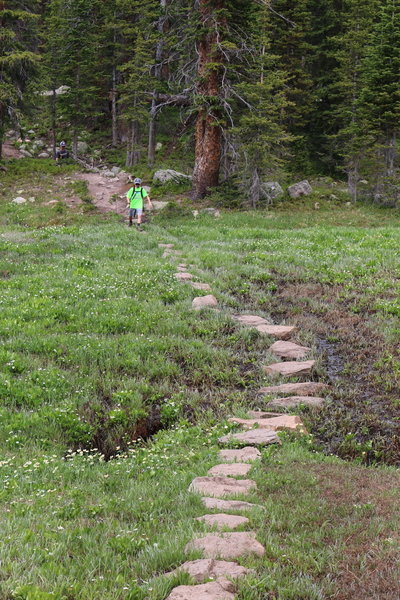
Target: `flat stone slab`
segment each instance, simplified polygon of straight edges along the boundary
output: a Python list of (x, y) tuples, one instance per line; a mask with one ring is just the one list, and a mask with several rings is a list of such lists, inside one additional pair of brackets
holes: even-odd
[(159, 243), (158, 246), (160, 248), (172, 249), (174, 246), (174, 244), (172, 243)]
[(233, 515), (222, 513), (212, 514), (202, 516), (195, 519), (198, 521), (203, 522), (207, 525), (214, 528), (222, 529), (226, 528), (231, 529), (235, 529), (242, 525), (246, 525), (249, 523), (249, 519), (245, 517)]
[(249, 418), (254, 419), (260, 419), (276, 417), (283, 415), (281, 414), (283, 413), (264, 411), (259, 411), (251, 410), (249, 411), (248, 412)]
[(211, 291), (211, 288), (209, 284), (196, 282), (190, 282), (192, 287), (197, 290), (210, 291)]
[(235, 559), (240, 557), (254, 554), (262, 557), (265, 553), (265, 549), (256, 539), (256, 534), (253, 532), (230, 532), (228, 533), (210, 534), (193, 540), (187, 544), (185, 551), (189, 551), (193, 549), (197, 549), (202, 550), (205, 558)]
[(212, 559), (200, 559), (186, 562), (173, 571), (167, 574), (168, 575), (176, 574), (181, 571), (187, 572), (198, 584), (208, 579), (218, 579), (221, 577), (229, 577), (233, 579), (242, 577), (253, 572), (253, 569), (248, 569), (239, 565), (235, 562), (229, 561), (223, 561)]
[(271, 364), (263, 367), (264, 372), (267, 374), (278, 374), (286, 377), (304, 375), (308, 375), (312, 370), (315, 364), (315, 360), (310, 360), (308, 361), (291, 361)]
[(260, 428), (269, 429), (274, 431), (278, 431), (283, 429), (302, 430), (304, 431), (304, 426), (300, 418), (301, 417), (290, 415), (279, 415), (281, 416), (263, 419), (249, 419), (231, 418), (229, 421), (243, 426), (244, 428), (251, 429), (256, 426)]
[(301, 396), (291, 396), (289, 397), (272, 399), (268, 404), (274, 407), (291, 408), (297, 407), (299, 404), (303, 404), (307, 406), (314, 407), (319, 407), (323, 405), (325, 401), (323, 397)]
[(260, 458), (261, 454), (259, 450), (253, 447), (248, 446), (241, 449), (236, 450), (230, 449), (224, 450), (220, 450), (218, 455), (220, 460), (222, 460), (228, 463), (241, 462), (252, 462)]
[(181, 281), (187, 280), (191, 280), (193, 277), (194, 276), (190, 273), (186, 272), (177, 272), (179, 273), (175, 273), (176, 280), (177, 279)]
[(186, 272), (187, 271), (187, 267), (186, 265), (180, 266), (182, 265), (178, 265), (177, 268), (178, 271), (182, 273), (182, 272)]
[(223, 510), (224, 511), (231, 510), (235, 511), (250, 510), (254, 508), (262, 508), (261, 506), (251, 503), (245, 501), (237, 500), (225, 500), (216, 498), (208, 497), (203, 497), (202, 502), (206, 508), (211, 509)]
[(185, 263), (180, 263), (179, 265), (178, 263), (178, 268), (182, 268), (186, 269), (187, 268), (187, 264)]
[(229, 477), (217, 476), (206, 476), (204, 477), (198, 477), (194, 479), (189, 487), (189, 491), (201, 493), (220, 498), (233, 495), (241, 495), (246, 494), (257, 488), (256, 483), (252, 480), (245, 479), (237, 480)]
[(292, 359), (302, 359), (309, 353), (311, 349), (307, 347), (296, 344), (292, 342), (280, 340), (271, 345), (269, 349), (272, 353), (279, 357), (283, 358)]
[(259, 390), (259, 393), (272, 395), (275, 394), (284, 394), (302, 396), (311, 396), (315, 394), (318, 394), (329, 388), (325, 383), (311, 382), (302, 382), (300, 383), (290, 383), (273, 386), (264, 387)]
[(266, 319), (256, 315), (233, 315), (233, 319), (245, 325), (252, 327), (256, 327), (262, 325), (270, 325), (270, 321)]
[(269, 325), (260, 325), (255, 328), (261, 333), (269, 335), (278, 339), (285, 340), (289, 339), (293, 335), (296, 330), (295, 326), (270, 325)]
[(237, 476), (246, 476), (251, 469), (253, 465), (246, 463), (237, 463), (239, 462), (227, 464), (227, 463), (217, 465), (213, 467), (208, 471), (208, 475), (213, 476), (215, 475), (236, 477)]
[(235, 600), (234, 589), (234, 585), (229, 581), (219, 577), (218, 581), (211, 582), (194, 586), (182, 585), (175, 588), (172, 591), (166, 599), (167, 600)]
[(281, 443), (277, 435), (273, 430), (269, 429), (254, 429), (241, 433), (229, 434), (218, 439), (221, 444), (230, 443), (234, 441), (250, 445), (265, 445), (273, 443)]
[(205, 296), (197, 297), (193, 299), (192, 304), (192, 306), (195, 310), (199, 310), (205, 307), (214, 307), (218, 305), (218, 302), (216, 298), (212, 295), (207, 295)]

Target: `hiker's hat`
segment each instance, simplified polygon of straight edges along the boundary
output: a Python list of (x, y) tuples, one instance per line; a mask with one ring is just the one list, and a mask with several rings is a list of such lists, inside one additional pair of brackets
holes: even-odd
[(66, 146), (66, 145), (65, 141), (61, 141), (60, 144), (60, 146)]
[(142, 182), (143, 181), (139, 178), (135, 178), (134, 180), (134, 184), (141, 184)]

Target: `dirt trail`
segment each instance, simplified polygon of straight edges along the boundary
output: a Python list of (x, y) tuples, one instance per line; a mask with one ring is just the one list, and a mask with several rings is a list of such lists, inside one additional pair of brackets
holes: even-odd
[(75, 174), (75, 179), (87, 181), (88, 189), (90, 195), (93, 199), (93, 203), (100, 212), (114, 212), (117, 214), (126, 214), (126, 193), (132, 185), (128, 180), (128, 175), (123, 173), (114, 177), (106, 177), (99, 173), (92, 173), (79, 173)]
[(2, 152), (3, 158), (8, 158), (6, 159), (15, 158), (23, 158), (22, 154), (19, 151), (10, 141), (4, 140), (2, 148)]

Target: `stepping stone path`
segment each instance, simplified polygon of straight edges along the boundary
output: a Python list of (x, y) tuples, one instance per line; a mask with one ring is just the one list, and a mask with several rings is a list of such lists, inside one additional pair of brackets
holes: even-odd
[(197, 560), (186, 562), (176, 569), (166, 575), (174, 575), (182, 571), (187, 572), (197, 583), (201, 583), (208, 579), (218, 579), (221, 577), (228, 577), (235, 579), (254, 572), (252, 570), (241, 566), (234, 562), (230, 561), (223, 561), (212, 559), (199, 559)]
[(311, 396), (314, 394), (318, 394), (329, 388), (326, 384), (315, 382), (303, 382), (301, 383), (293, 383), (283, 384), (275, 386), (264, 387), (259, 390), (259, 393), (264, 394), (271, 394), (269, 395), (278, 394), (291, 394), (299, 396)]
[(235, 477), (246, 476), (251, 469), (251, 464), (245, 463), (241, 463), (238, 462), (234, 463), (226, 463), (217, 465), (208, 470), (208, 476), (228, 476)]
[(186, 553), (195, 549), (202, 550), (203, 554), (205, 558), (210, 558), (233, 559), (254, 554), (262, 557), (265, 553), (265, 549), (256, 539), (256, 534), (253, 532), (233, 532), (229, 533), (211, 534), (192, 540), (185, 548)]
[(201, 310), (202, 308), (209, 307), (214, 307), (218, 305), (218, 302), (216, 298), (212, 295), (207, 295), (205, 296), (197, 297), (193, 299), (192, 303), (192, 307), (196, 310)]
[(222, 529), (226, 528), (232, 530), (242, 525), (246, 525), (249, 523), (249, 519), (245, 517), (226, 514), (224, 513), (220, 513), (216, 514), (211, 514), (202, 516), (195, 519), (198, 521), (203, 522), (207, 525), (213, 528)]
[(315, 360), (311, 360), (307, 361), (295, 361), (276, 363), (263, 367), (266, 374), (278, 374), (286, 377), (304, 375), (308, 375), (312, 370), (315, 364)]
[(241, 449), (235, 450), (221, 450), (218, 455), (220, 460), (227, 462), (252, 462), (260, 458), (261, 454), (259, 450), (250, 446), (248, 446)]
[[(299, 416), (271, 412), (250, 410), (247, 419), (233, 417), (228, 421), (243, 426), (247, 431), (225, 435), (218, 440), (220, 444), (244, 444), (242, 449), (220, 449), (219, 458), (222, 463), (210, 468), (207, 476), (194, 478), (188, 491), (205, 494), (201, 499), (205, 508), (216, 511), (239, 512), (265, 507), (241, 500), (224, 499), (228, 496), (246, 495), (257, 490), (256, 482), (250, 479), (234, 479), (246, 476), (252, 467), (251, 463), (259, 459), (261, 454), (257, 447), (281, 442), (276, 432), (283, 429), (306, 431)], [(263, 556), (266, 550), (256, 539), (256, 533), (252, 531), (238, 532), (230, 531), (205, 535), (193, 540), (187, 544), (185, 551), (202, 550), (204, 558), (184, 563), (169, 575), (185, 570), (198, 584), (176, 586), (165, 600), (235, 600), (235, 583), (230, 580), (255, 572), (228, 560), (250, 555)], [(257, 315), (238, 315), (232, 317), (236, 322), (278, 339), (269, 349), (276, 357), (290, 360), (262, 367), (267, 374), (279, 374), (283, 376), (302, 375), (310, 373), (315, 364), (314, 360), (300, 362), (310, 352), (310, 348), (288, 341), (296, 330), (296, 326), (276, 325)], [(286, 397), (272, 399), (267, 402), (271, 407), (290, 408), (302, 404), (319, 407), (324, 401), (318, 394), (328, 388), (325, 384), (312, 382), (262, 387), (258, 393), (272, 395), (286, 394)], [(196, 520), (212, 528), (232, 530), (240, 526), (249, 526), (250, 520), (243, 516), (220, 512), (196, 517)], [(179, 263), (175, 277), (181, 281), (186, 281), (196, 290), (211, 291), (209, 284), (192, 282), (193, 275), (187, 272), (187, 263)], [(194, 298), (192, 302), (193, 309), (218, 306), (217, 300), (212, 294)], [(164, 249), (163, 258), (177, 256), (182, 253), (173, 249), (173, 244), (158, 244)], [(202, 583), (210, 578), (216, 581)]]
[(266, 429), (253, 429), (243, 433), (229, 434), (218, 439), (219, 443), (224, 444), (228, 443), (237, 442), (245, 444), (266, 445), (274, 443), (280, 443), (279, 437), (277, 435), (274, 430)]
[(273, 407), (288, 408), (294, 408), (302, 404), (312, 407), (319, 407), (323, 405), (325, 401), (323, 397), (299, 396), (290, 396), (292, 397), (278, 398), (271, 401), (267, 404)]
[(189, 488), (189, 491), (197, 492), (221, 498), (228, 496), (246, 494), (257, 487), (255, 482), (247, 479), (237, 480), (229, 477), (219, 476), (198, 477), (193, 480)]
[(175, 273), (175, 277), (179, 280), (182, 281), (187, 280), (191, 280), (193, 277), (193, 275), (187, 272), (177, 272), (179, 273)]
[(292, 342), (286, 341), (278, 341), (271, 345), (269, 349), (272, 353), (281, 358), (294, 359), (302, 359), (307, 355), (310, 350), (310, 348), (296, 344)]

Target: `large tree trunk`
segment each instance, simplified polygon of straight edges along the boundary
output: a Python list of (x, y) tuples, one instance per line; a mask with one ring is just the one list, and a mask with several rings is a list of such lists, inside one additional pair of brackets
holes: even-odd
[(197, 88), (197, 95), (204, 98), (199, 110), (195, 130), (195, 161), (193, 177), (193, 198), (198, 199), (205, 196), (209, 188), (218, 185), (220, 168), (222, 141), (222, 133), (220, 121), (221, 117), (221, 91), (224, 57), (220, 49), (221, 37), (221, 31), (226, 21), (220, 12), (224, 8), (225, 0), (199, 0), (199, 10), (202, 24), (203, 32), (198, 44), (198, 65), (197, 69), (199, 80)]
[(139, 124), (137, 120), (131, 121), (130, 137), (128, 143), (127, 153), (126, 160), (126, 166), (131, 167), (138, 163), (140, 159), (139, 141), (140, 135)]

